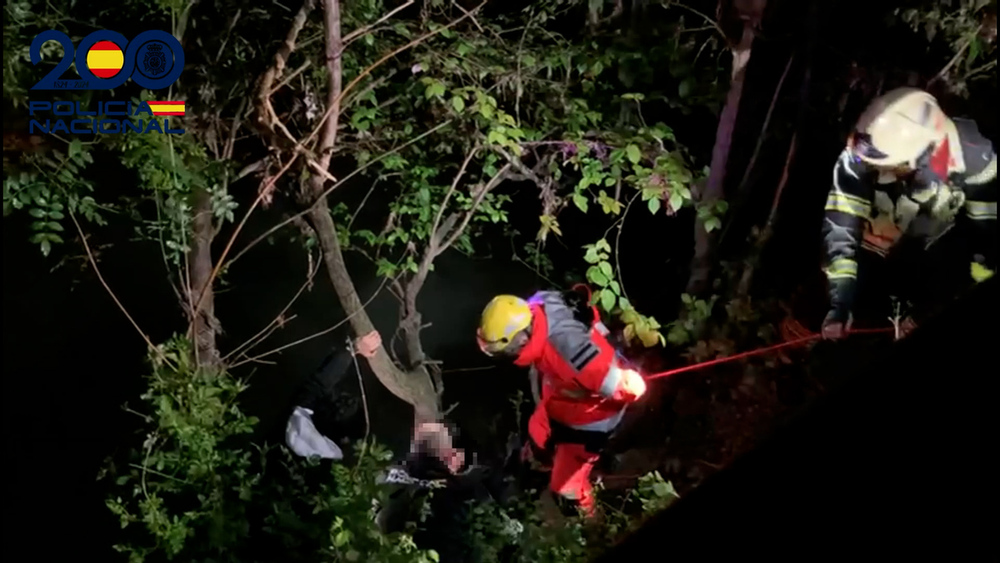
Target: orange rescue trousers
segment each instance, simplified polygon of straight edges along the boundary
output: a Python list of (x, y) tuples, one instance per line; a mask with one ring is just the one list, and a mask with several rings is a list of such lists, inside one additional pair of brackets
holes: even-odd
[(549, 419), (544, 410), (540, 409), (533, 414), (529, 423), (529, 434), (532, 441), (538, 448), (545, 451), (554, 450), (549, 488), (557, 496), (576, 502), (589, 517), (594, 515), (596, 502), (593, 486), (590, 479), (592, 471), (600, 458), (600, 451), (608, 441), (609, 433), (577, 430), (565, 426)]
[(595, 453), (587, 451), (586, 445), (573, 443), (562, 443), (555, 446), (550, 484), (550, 491), (564, 498), (576, 501), (588, 516), (594, 516), (596, 502), (590, 476), (600, 456)]

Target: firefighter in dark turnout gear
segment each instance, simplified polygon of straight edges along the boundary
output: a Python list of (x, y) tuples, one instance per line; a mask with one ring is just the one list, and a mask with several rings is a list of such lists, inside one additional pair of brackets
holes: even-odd
[[(992, 143), (983, 137), (974, 121), (945, 116), (934, 97), (920, 89), (900, 88), (878, 98), (865, 110), (837, 161), (825, 209), (824, 232), (831, 308), (823, 323), (824, 338), (840, 338), (853, 319), (860, 261), (866, 264), (908, 254), (917, 262), (927, 262), (928, 252), (946, 233), (961, 238), (967, 261), (971, 255), (971, 278), (977, 282), (991, 276), (996, 267), (997, 159)], [(903, 323), (903, 335), (914, 327), (929, 310), (926, 303), (916, 302), (914, 311)], [(953, 296), (941, 287), (926, 287), (920, 300), (946, 300)], [(941, 285), (918, 279), (926, 286)], [(968, 269), (962, 279), (968, 281)]]

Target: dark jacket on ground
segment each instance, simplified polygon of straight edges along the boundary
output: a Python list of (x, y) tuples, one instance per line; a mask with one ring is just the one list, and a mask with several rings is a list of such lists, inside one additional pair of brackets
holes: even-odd
[[(377, 517), (380, 528), (386, 533), (403, 531), (409, 523), (417, 524), (413, 539), (421, 549), (433, 549), (438, 553), (441, 563), (475, 563), (484, 560), (484, 554), (478, 553), (472, 540), (473, 530), (472, 519), (474, 506), (496, 502), (505, 504), (512, 495), (512, 485), (503, 467), (473, 466), (457, 474), (452, 474), (437, 457), (415, 452), (400, 466), (391, 468), (382, 480), (390, 489)], [(518, 523), (511, 521), (509, 532), (512, 538), (518, 533)], [(421, 511), (426, 501), (427, 518), (421, 522)]]

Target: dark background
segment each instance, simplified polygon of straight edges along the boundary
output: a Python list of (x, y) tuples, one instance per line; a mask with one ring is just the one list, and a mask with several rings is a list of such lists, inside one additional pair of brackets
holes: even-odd
[[(107, 532), (117, 527), (94, 480), (103, 460), (132, 438), (136, 420), (119, 407), (137, 398), (143, 387), (144, 345), (80, 256), (58, 255), (45, 260), (27, 240), (26, 222), (16, 217), (4, 221), (4, 389), (4, 544), (40, 542), (48, 524), (60, 523), (60, 542), (44, 547), (53, 560), (75, 557), (108, 557)], [(797, 53), (757, 167), (750, 206), (768, 207), (783, 164), (791, 128), (799, 123), (800, 142), (764, 284), (780, 295), (806, 283), (817, 287), (820, 218), (834, 158), (854, 117), (868, 100), (854, 94), (843, 118), (834, 109), (852, 61), (866, 68), (900, 68), (930, 76), (935, 72), (921, 42), (903, 34), (886, 32), (881, 18), (892, 2), (829, 1), (775, 1), (766, 32), (755, 44), (734, 141), (729, 184), (738, 182), (754, 148), (777, 81), (791, 53)], [(829, 446), (828, 455), (840, 447), (836, 476), (810, 478), (812, 486), (831, 494), (811, 497), (827, 518), (859, 519), (880, 494), (862, 488), (866, 473), (879, 457), (896, 457), (912, 472), (926, 466), (927, 486), (914, 488), (911, 498), (932, 505), (955, 486), (980, 487), (974, 472), (985, 466), (986, 441), (967, 442), (988, 420), (963, 425), (944, 411), (962, 412), (967, 402), (996, 396), (982, 386), (994, 380), (982, 375), (992, 358), (977, 356), (987, 334), (994, 338), (995, 301), (989, 312), (948, 325), (957, 341), (928, 342), (929, 333), (907, 345), (922, 363), (890, 367), (891, 379), (860, 378), (840, 393), (861, 401), (898, 427), (892, 437), (878, 434), (879, 421), (865, 423), (884, 450), (865, 444), (864, 435)], [(501, 251), (510, 241), (498, 239), (495, 259), (471, 260), (453, 253), (442, 257), (420, 298), (425, 319), (434, 324), (424, 334), (428, 354), (446, 361), (446, 369), (490, 366), (474, 347), (474, 328), (481, 306), (496, 292), (526, 294), (546, 284), (508, 260)], [(690, 252), (690, 217), (652, 218), (642, 211), (631, 217), (622, 237), (624, 276), (639, 308), (666, 320), (674, 316)], [(230, 271), (216, 302), (226, 333), (219, 346), (223, 349), (255, 333), (283, 307), (305, 276), (306, 260), (299, 246), (280, 243), (259, 248)], [(179, 330), (180, 312), (166, 283), (157, 249), (134, 243), (100, 247), (100, 262), (105, 279), (155, 343)], [(339, 330), (271, 358), (277, 362), (239, 372), (252, 380), (243, 407), (261, 418), (261, 437), (280, 440), (285, 410), (298, 382), (347, 334)], [(506, 408), (507, 392), (525, 382), (523, 373), (492, 366), (492, 370), (446, 373), (447, 403), (460, 402), (452, 417), (472, 436), (487, 433), (495, 411)], [(333, 324), (343, 316), (325, 276), (319, 274), (314, 288), (291, 311), (299, 317), (262, 349), (293, 341)], [(365, 387), (377, 414), (372, 431), (397, 452), (406, 446), (410, 420), (409, 408), (369, 378)], [(715, 119), (703, 113), (689, 116), (650, 116), (670, 122), (681, 140), (706, 160), (714, 139)], [(782, 533), (778, 517), (796, 518), (810, 507), (781, 505), (776, 485), (749, 484), (738, 490), (765, 498), (740, 501), (762, 511), (773, 505), (775, 528), (758, 543)], [(942, 96), (944, 108), (977, 118), (985, 135), (995, 137), (995, 92), (975, 92), (971, 102)], [(393, 300), (383, 295), (368, 309), (377, 327), (388, 338), (397, 318)], [(723, 258), (744, 254), (749, 224), (737, 223), (725, 240)], [(905, 459), (903, 449), (933, 422), (941, 422), (921, 444), (926, 450), (925, 466)], [(553, 258), (563, 266), (578, 261), (580, 241), (568, 239), (548, 247)], [(716, 508), (707, 518), (689, 516), (713, 533), (740, 512), (729, 506)], [(528, 234), (537, 229), (537, 204), (515, 206), (514, 224)], [(867, 516), (884, 515), (884, 527), (893, 526), (903, 512), (915, 517), (920, 510), (897, 501)], [(364, 264), (352, 261), (352, 272), (363, 299), (379, 285)], [(856, 405), (827, 416), (847, 437), (863, 408)], [(93, 244), (127, 240), (132, 236), (125, 225), (112, 223)], [(240, 240), (245, 241), (274, 221), (276, 212), (258, 214)], [(770, 458), (761, 474), (785, 475), (790, 462)], [(128, 189), (111, 169), (102, 190)], [(363, 197), (364, 186), (346, 186), (342, 195), (352, 202)], [(674, 542), (698, 537), (674, 522)], [(852, 498), (851, 506), (822, 504), (827, 499)], [(758, 514), (737, 520), (747, 525), (768, 520)], [(693, 494), (684, 506), (714, 502)], [(989, 515), (992, 503), (983, 501), (977, 512)], [(802, 452), (799, 443), (771, 446)], [(563, 231), (584, 230), (567, 219)], [(812, 72), (808, 88), (802, 87), (805, 68)], [(980, 292), (993, 299), (995, 282)], [(924, 538), (935, 537), (925, 528), (913, 528)], [(801, 465), (799, 479), (811, 471)], [(718, 494), (735, 499), (736, 491)]]

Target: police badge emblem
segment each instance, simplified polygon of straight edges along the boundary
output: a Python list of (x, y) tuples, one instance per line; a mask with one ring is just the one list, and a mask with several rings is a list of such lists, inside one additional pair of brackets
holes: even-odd
[(147, 47), (143, 60), (143, 64), (145, 73), (153, 76), (157, 76), (164, 73), (166, 66), (166, 57), (162, 50), (163, 46), (158, 43), (150, 43)]
[(137, 70), (142, 74), (152, 79), (159, 78), (166, 75), (172, 68), (173, 64), (173, 54), (169, 47), (160, 41), (149, 41), (140, 47), (138, 51)]

